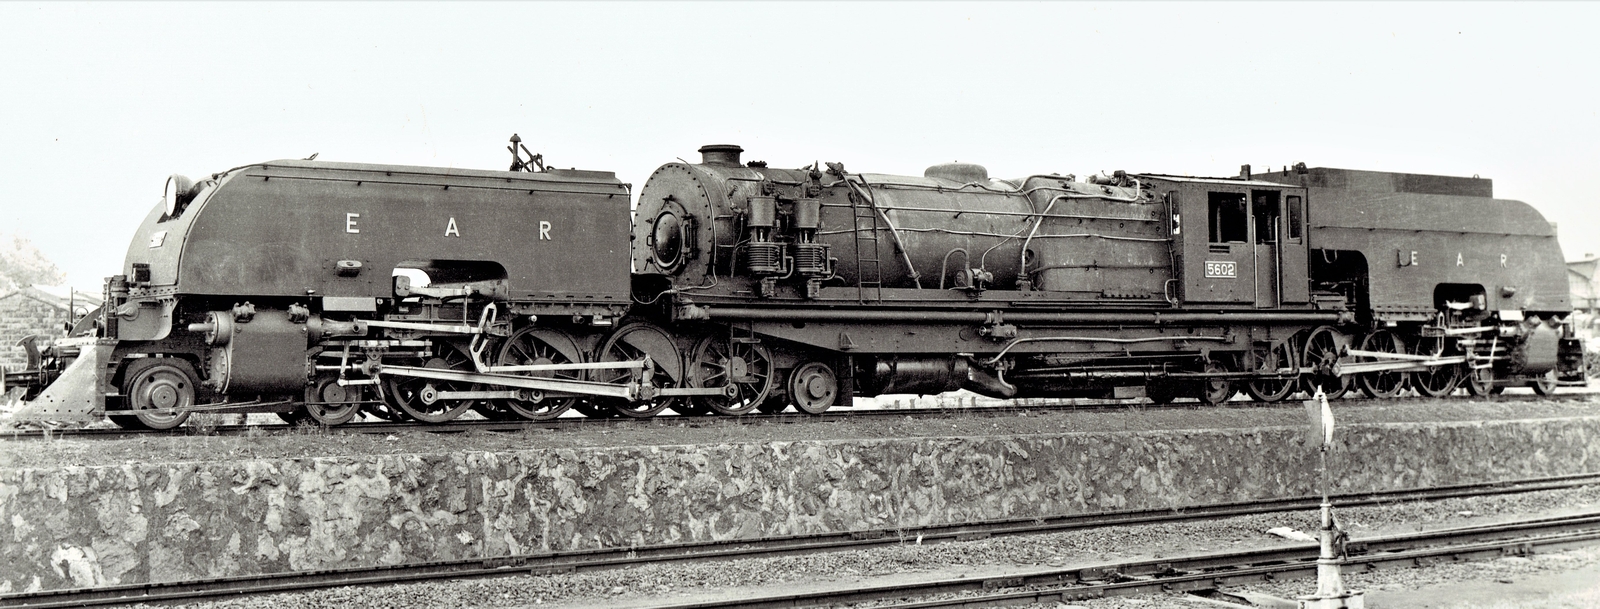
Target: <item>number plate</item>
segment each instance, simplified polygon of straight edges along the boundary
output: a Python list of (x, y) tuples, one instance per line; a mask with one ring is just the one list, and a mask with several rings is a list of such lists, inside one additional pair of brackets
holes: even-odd
[(1233, 261), (1205, 261), (1204, 265), (1204, 276), (1210, 278), (1237, 278), (1237, 263)]

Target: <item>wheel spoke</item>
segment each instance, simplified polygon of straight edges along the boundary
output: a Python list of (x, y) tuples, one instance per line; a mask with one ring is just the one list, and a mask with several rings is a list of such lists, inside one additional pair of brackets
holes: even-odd
[[(681, 360), (672, 337), (663, 330), (650, 323), (636, 322), (619, 327), (601, 346), (597, 360), (604, 362), (638, 361), (648, 354), (653, 364), (651, 382), (658, 388), (675, 388), (682, 375)], [(659, 398), (634, 402), (613, 398), (599, 400), (599, 404), (610, 407), (613, 412), (635, 418), (647, 418), (676, 403), (676, 398)], [(589, 378), (611, 383), (628, 382), (633, 377), (631, 372), (614, 370), (593, 370)]]
[[(724, 388), (733, 385), (734, 396), (696, 396), (693, 402), (702, 408), (724, 415), (741, 415), (753, 410), (765, 400), (772, 387), (772, 360), (762, 345), (746, 343), (728, 343), (726, 338), (719, 336), (708, 336), (697, 344), (690, 357), (690, 386), (705, 388)], [(736, 361), (743, 361), (743, 375), (736, 375)], [(741, 376), (750, 380), (741, 380)]]
[[(1271, 403), (1282, 401), (1292, 394), (1295, 388), (1294, 379), (1252, 379), (1245, 385), (1245, 391), (1254, 399), (1262, 402)], [(1257, 372), (1276, 372), (1291, 365), (1288, 348), (1292, 345), (1291, 341), (1285, 341), (1267, 349), (1261, 356)]]
[[(429, 394), (441, 391), (457, 391), (469, 389), (471, 384), (410, 377), (388, 377), (387, 391), (394, 406), (411, 418), (428, 423), (442, 423), (454, 419), (474, 404), (472, 400), (438, 400), (428, 403), (424, 398)], [(434, 369), (472, 371), (471, 359), (458, 348), (447, 343), (438, 343), (438, 356), (423, 362), (422, 367)]]
[(1332, 374), (1332, 367), (1338, 358), (1338, 342), (1336, 335), (1338, 331), (1333, 328), (1325, 326), (1314, 329), (1307, 339), (1303, 359), (1304, 363), (1315, 371), (1301, 377), (1301, 389), (1311, 396), (1320, 388), (1328, 399), (1335, 399), (1342, 396), (1349, 388), (1348, 378)]

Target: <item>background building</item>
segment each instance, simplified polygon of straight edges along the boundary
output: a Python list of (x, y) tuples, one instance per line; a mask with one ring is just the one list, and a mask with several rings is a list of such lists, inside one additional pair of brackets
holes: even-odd
[(64, 332), (64, 326), (75, 316), (82, 316), (100, 305), (98, 297), (63, 288), (64, 295), (52, 293), (57, 290), (27, 286), (0, 295), (0, 367), (10, 370), (24, 369), (27, 361), (26, 352), (17, 342), (28, 335), (62, 336)]

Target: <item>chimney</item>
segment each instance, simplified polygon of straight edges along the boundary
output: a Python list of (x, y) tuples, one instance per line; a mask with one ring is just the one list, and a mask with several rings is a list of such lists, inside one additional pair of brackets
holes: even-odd
[(741, 166), (740, 155), (744, 150), (738, 145), (730, 144), (715, 144), (702, 146), (698, 151), (702, 154), (702, 164), (738, 167)]

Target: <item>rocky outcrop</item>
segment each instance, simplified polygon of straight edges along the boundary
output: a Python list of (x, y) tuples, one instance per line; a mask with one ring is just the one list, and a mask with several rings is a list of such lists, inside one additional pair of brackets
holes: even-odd
[[(63, 588), (666, 543), (868, 529), (1313, 495), (1318, 458), (1298, 428), (800, 442), (268, 460), (133, 464), (109, 467), (0, 470), (0, 592)], [(1332, 461), (1340, 491), (1384, 490), (1600, 471), (1600, 417), (1525, 421), (1344, 427)]]

